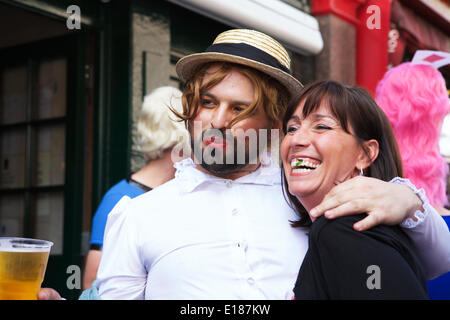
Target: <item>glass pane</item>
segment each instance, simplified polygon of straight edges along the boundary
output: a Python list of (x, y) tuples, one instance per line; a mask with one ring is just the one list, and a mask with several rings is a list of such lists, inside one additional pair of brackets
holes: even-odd
[(18, 188), (25, 187), (25, 170), (26, 148), (26, 128), (21, 129), (5, 130), (1, 132), (0, 147), (0, 164), (1, 168), (0, 183), (0, 188)]
[(65, 125), (61, 124), (62, 125), (42, 126), (37, 127), (36, 134), (36, 145), (34, 150), (36, 150), (36, 158), (37, 164), (32, 170), (36, 170), (33, 174), (34, 179), (33, 184), (36, 186), (63, 185), (65, 181)]
[(0, 237), (8, 237), (15, 236), (22, 237), (24, 236), (23, 231), (24, 205), (24, 196), (21, 194), (14, 195), (7, 195), (0, 196)]
[(8, 124), (22, 122), (26, 120), (27, 88), (27, 67), (24, 66), (19, 67), (4, 69), (1, 75), (1, 85), (0, 92), (1, 96), (0, 101), (0, 124)]
[(54, 244), (51, 250), (51, 254), (62, 254), (63, 250), (63, 234), (64, 200), (63, 191), (58, 192), (41, 192), (36, 195), (34, 201), (34, 210), (33, 215), (36, 220), (34, 237), (40, 239), (52, 241)]
[(40, 62), (38, 69), (36, 111), (34, 113), (34, 119), (45, 119), (65, 116), (66, 112), (66, 59), (61, 58), (53, 60)]

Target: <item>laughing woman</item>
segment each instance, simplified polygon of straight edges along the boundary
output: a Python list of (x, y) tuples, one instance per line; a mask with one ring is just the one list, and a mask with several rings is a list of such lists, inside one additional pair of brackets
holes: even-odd
[(343, 85), (333, 81), (325, 81), (312, 84), (306, 87), (288, 109), (283, 122), (284, 138), (281, 145), (281, 153), (284, 171), (283, 180), (286, 194), (299, 215), (299, 221), (292, 222), (294, 227), (309, 227), (309, 249), (302, 264), (294, 290), (296, 299), (428, 299), (424, 275), (409, 238), (398, 226), (389, 226), (381, 225), (362, 232), (354, 230), (353, 226), (364, 214), (327, 220), (323, 215), (315, 220), (309, 215), (309, 211), (321, 202), (324, 197), (333, 186), (358, 175), (363, 175), (387, 181), (403, 174), (399, 152), (388, 120), (382, 111), (368, 94), (361, 88)]

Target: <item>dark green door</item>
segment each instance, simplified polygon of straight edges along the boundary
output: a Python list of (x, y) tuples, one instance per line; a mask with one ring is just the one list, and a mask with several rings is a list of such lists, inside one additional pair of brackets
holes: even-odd
[(0, 163), (1, 167), (0, 184), (0, 236), (16, 236), (45, 239), (54, 242), (43, 286), (57, 288), (65, 298), (73, 298), (78, 296), (79, 292), (73, 285), (67, 286), (67, 277), (74, 273), (74, 266), (81, 268), (81, 256), (80, 251), (83, 193), (83, 149), (84, 129), (83, 116), (84, 108), (80, 93), (83, 89), (84, 66), (81, 51), (84, 35), (76, 35), (57, 38), (6, 49), (0, 51)]

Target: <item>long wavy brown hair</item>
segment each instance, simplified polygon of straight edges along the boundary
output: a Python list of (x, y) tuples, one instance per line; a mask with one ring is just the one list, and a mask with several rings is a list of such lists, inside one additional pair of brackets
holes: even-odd
[[(252, 105), (232, 120), (230, 127), (236, 123), (253, 115), (256, 111), (258, 107), (264, 108), (265, 112), (276, 128), (281, 128), (281, 119), (288, 105), (290, 96), (288, 92), (279, 82), (267, 75), (257, 70), (242, 65), (225, 62), (212, 62), (201, 65), (194, 73), (194, 76), (186, 81), (182, 98), (183, 112), (179, 113), (174, 110), (172, 111), (183, 121), (185, 121), (187, 128), (189, 123), (197, 114), (201, 99), (202, 94), (213, 87), (218, 84), (234, 69), (249, 79), (252, 83), (255, 89), (255, 96)], [(203, 80), (207, 72), (213, 66), (219, 66), (209, 81), (203, 84)]]

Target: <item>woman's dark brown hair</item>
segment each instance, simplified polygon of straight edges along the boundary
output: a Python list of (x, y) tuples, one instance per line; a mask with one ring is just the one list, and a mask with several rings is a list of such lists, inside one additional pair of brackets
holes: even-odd
[[(344, 131), (354, 136), (363, 148), (363, 142), (373, 139), (377, 140), (379, 147), (378, 157), (373, 162), (365, 171), (363, 175), (387, 181), (403, 174), (401, 158), (393, 132), (388, 119), (382, 110), (365, 90), (359, 87), (346, 85), (329, 80), (312, 83), (305, 87), (296, 98), (294, 98), (288, 107), (283, 120), (283, 133), (286, 134), (286, 125), (300, 103), (304, 102), (303, 113), (304, 118), (319, 108), (323, 102), (329, 108), (331, 113), (339, 122)], [(295, 196), (289, 193), (287, 180), (282, 169), (282, 178), (283, 192), (286, 199), (293, 209), (298, 213), (300, 220), (292, 222), (292, 227), (306, 227), (311, 225), (311, 220), (306, 210)]]

